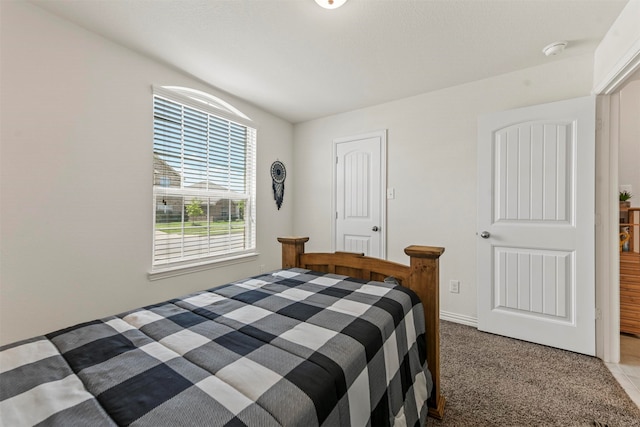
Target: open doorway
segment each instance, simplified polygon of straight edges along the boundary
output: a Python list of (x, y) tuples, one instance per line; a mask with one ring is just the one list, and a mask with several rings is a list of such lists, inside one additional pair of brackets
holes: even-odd
[(619, 259), (620, 319), (620, 362), (609, 367), (618, 380), (635, 402), (640, 405), (640, 335), (640, 119), (640, 72), (639, 70), (616, 91), (612, 100), (618, 104), (618, 165), (617, 172), (620, 208), (619, 223)]

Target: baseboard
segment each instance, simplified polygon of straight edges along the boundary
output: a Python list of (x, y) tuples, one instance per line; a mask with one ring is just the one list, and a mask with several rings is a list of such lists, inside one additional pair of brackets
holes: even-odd
[(473, 317), (445, 311), (440, 311), (440, 319), (443, 320), (470, 326), (477, 328), (478, 323), (477, 318)]

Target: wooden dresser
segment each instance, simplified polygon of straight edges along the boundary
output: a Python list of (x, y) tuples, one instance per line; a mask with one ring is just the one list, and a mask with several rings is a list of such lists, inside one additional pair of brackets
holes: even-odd
[(620, 252), (620, 328), (621, 332), (636, 334), (640, 334), (640, 254), (633, 252)]

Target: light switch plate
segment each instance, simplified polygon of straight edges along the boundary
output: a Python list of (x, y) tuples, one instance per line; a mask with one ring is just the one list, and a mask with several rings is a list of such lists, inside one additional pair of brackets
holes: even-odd
[(395, 199), (395, 188), (388, 188), (387, 191), (387, 199)]

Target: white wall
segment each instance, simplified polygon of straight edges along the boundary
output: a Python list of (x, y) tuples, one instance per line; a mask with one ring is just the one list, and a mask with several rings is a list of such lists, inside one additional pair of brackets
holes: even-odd
[[(283, 208), (278, 212), (272, 198), (269, 166), (277, 157), (289, 167), (292, 156), (292, 125), (255, 107), (53, 16), (28, 3), (2, 1), (1, 6), (1, 88), (0, 287), (0, 342), (5, 343), (156, 302), (258, 273), (260, 264), (271, 270), (279, 266), (281, 253), (275, 237), (291, 234), (294, 170), (289, 175)], [(258, 126), (258, 249), (261, 255), (256, 261), (153, 282), (146, 278), (151, 264), (152, 214), (152, 84), (186, 86), (206, 91), (227, 100), (254, 120)]]
[[(588, 95), (592, 86), (593, 56), (586, 55), (553, 62), (549, 64), (351, 112), (294, 125), (294, 170), (296, 174), (296, 186), (294, 196), (294, 232), (298, 235), (309, 235), (311, 239), (307, 245), (310, 250), (331, 250), (331, 211), (330, 213), (332, 139), (388, 128), (388, 186), (396, 189), (396, 199), (388, 201), (387, 219), (388, 243), (387, 251), (389, 260), (407, 262), (403, 249), (411, 244), (444, 246), (446, 250), (441, 260), (441, 310), (463, 322), (473, 323), (476, 318), (476, 149), (477, 116), (485, 113)], [(461, 280), (460, 294), (448, 293), (448, 282), (452, 279)]]
[(620, 106), (619, 163), (619, 185), (631, 185), (634, 197), (630, 200), (633, 207), (640, 207), (640, 71), (635, 80), (628, 82), (620, 91)]
[(637, 68), (640, 61), (640, 0), (629, 0), (629, 1), (598, 46), (594, 55), (594, 65), (593, 82), (594, 92), (598, 94), (607, 93), (622, 81)]

